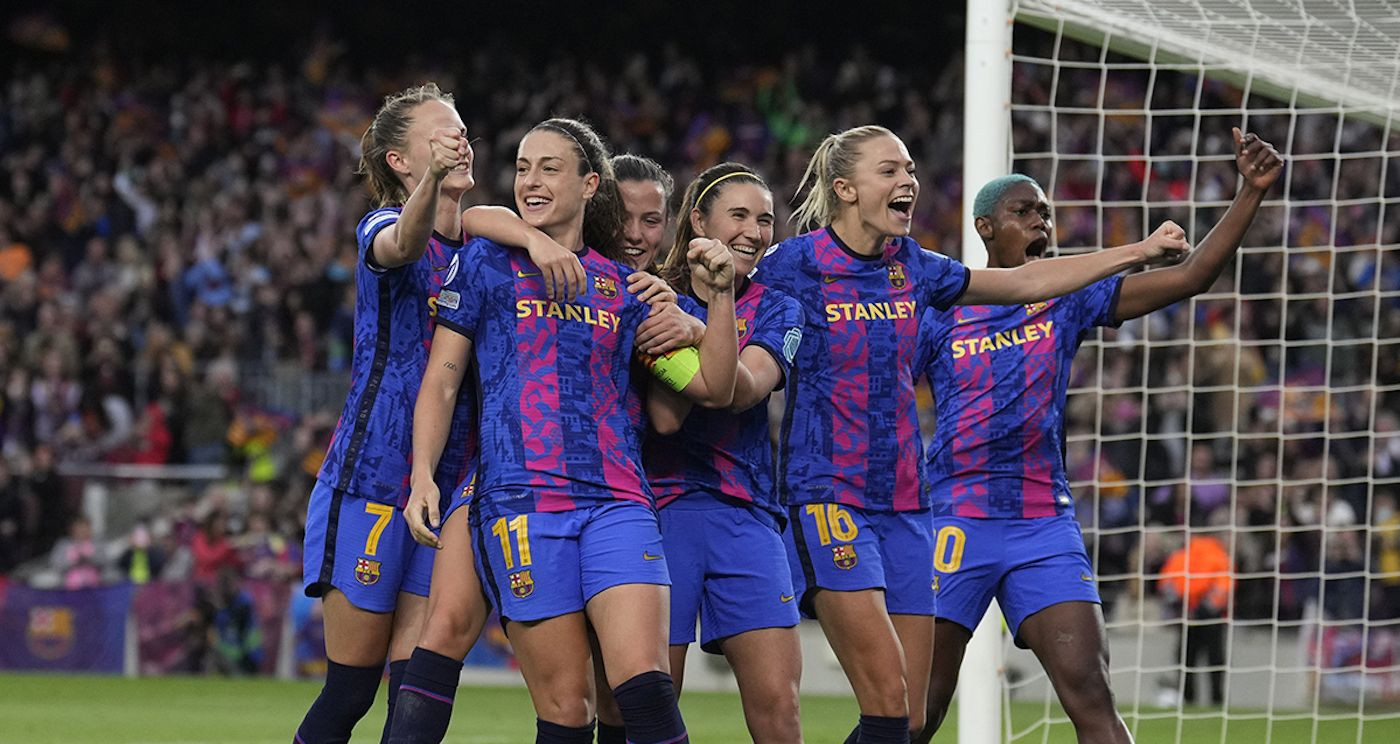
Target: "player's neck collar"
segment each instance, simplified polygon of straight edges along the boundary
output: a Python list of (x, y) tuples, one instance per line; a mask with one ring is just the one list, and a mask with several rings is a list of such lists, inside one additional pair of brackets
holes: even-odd
[(824, 229), (838, 248), (853, 259), (869, 262), (880, 261), (884, 259), (884, 253), (883, 248), (880, 252), (873, 255), (867, 255), (856, 252), (840, 237), (834, 229), (834, 226), (829, 224)]
[[(736, 302), (741, 299), (754, 283), (746, 276), (740, 279), (740, 283), (736, 286), (735, 297)], [(697, 303), (703, 307), (708, 307), (708, 302), (704, 299), (702, 299), (692, 286), (691, 296)]]

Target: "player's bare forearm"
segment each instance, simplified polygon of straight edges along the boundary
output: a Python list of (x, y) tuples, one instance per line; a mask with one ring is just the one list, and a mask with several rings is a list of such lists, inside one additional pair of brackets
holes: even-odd
[(516, 213), (504, 207), (479, 205), (464, 210), (461, 215), (463, 231), (468, 235), (482, 237), (504, 246), (515, 247), (525, 250), (544, 276), (547, 294), (554, 300), (571, 300), (584, 292), (585, 273), (577, 257), (565, 247), (561, 246), (546, 234), (524, 222)]
[(1013, 305), (1044, 301), (1073, 292), (1099, 280), (1142, 264), (1147, 260), (1146, 253), (1137, 243), (1093, 253), (1034, 261), (1012, 269), (972, 269), (969, 284), (959, 303), (965, 305), (998, 304)]
[(1264, 194), (1262, 190), (1245, 185), (1236, 196), (1226, 213), (1200, 244), (1181, 264), (1136, 274), (1125, 278), (1114, 319), (1120, 322), (1141, 316), (1206, 291), (1215, 282), (1238, 249), (1262, 202)]
[[(699, 404), (709, 408), (725, 408), (731, 405), (734, 395), (738, 356), (734, 294), (732, 287), (723, 291), (714, 292), (710, 298), (705, 331), (699, 347), (699, 371), (691, 386), (687, 386), (686, 395)], [(697, 382), (702, 383), (692, 396), (692, 388)]]
[(446, 442), (453, 412), (470, 351), (470, 341), (448, 328), (440, 326), (435, 332), (428, 362), (415, 404), (412, 435), (413, 462), (411, 479), (416, 482), (426, 482), (432, 479)]
[(748, 346), (740, 352), (736, 373), (734, 398), (729, 407), (732, 412), (743, 412), (763, 402), (773, 391), (781, 381), (782, 372), (777, 363), (767, 351), (757, 346)]
[(384, 268), (393, 268), (415, 262), (424, 255), (432, 233), (440, 199), (440, 179), (429, 176), (422, 179), (404, 205), (397, 222), (379, 233), (376, 237), (373, 246), (375, 262)]
[(649, 421), (653, 429), (660, 434), (669, 435), (678, 432), (692, 408), (692, 401), (655, 379), (651, 379), (648, 384), (646, 404)]

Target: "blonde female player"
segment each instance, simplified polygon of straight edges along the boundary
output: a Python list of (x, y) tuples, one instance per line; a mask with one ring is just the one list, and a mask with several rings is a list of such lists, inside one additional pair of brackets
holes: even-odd
[(971, 270), (955, 261), (923, 249), (908, 237), (919, 186), (913, 162), (903, 142), (883, 126), (863, 126), (828, 136), (816, 150), (801, 181), (807, 192), (793, 219), (809, 232), (777, 244), (757, 267), (754, 280), (798, 298), (804, 309), (803, 335), (790, 376), (780, 445), (779, 494), (790, 515), (786, 538), (793, 583), (802, 611), (817, 618), (854, 689), (862, 716), (848, 742), (902, 742), (922, 727), (927, 673), (932, 653), (934, 612), (932, 522), (928, 495), (919, 478), (920, 449), (910, 365), (916, 344), (919, 309), (964, 304), (1021, 304), (1048, 300), (1123, 270), (1188, 249), (1181, 228), (1167, 222), (1144, 242), (1091, 254), (1040, 261), (1013, 269)]

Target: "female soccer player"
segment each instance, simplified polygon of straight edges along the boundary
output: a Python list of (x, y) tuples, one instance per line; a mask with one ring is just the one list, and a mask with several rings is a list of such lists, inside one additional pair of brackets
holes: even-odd
[[(1223, 218), (1186, 261), (1168, 268), (1106, 279), (1061, 298), (1033, 305), (979, 306), (927, 312), (921, 325), (923, 359), (915, 369), (928, 375), (937, 404), (937, 432), (928, 453), (926, 476), (936, 513), (935, 565), (939, 586), (934, 658), (929, 684), (926, 728), (918, 740), (928, 742), (948, 711), (967, 641), (995, 595), (1017, 643), (1033, 650), (1045, 668), (1081, 742), (1130, 742), (1131, 736), (1115, 709), (1108, 676), (1108, 652), (1099, 597), (1074, 511), (1063, 459), (1063, 412), (1072, 361), (1082, 339), (1097, 325), (1115, 326), (1207, 290), (1233, 257), (1266, 192), (1279, 175), (1283, 160), (1269, 143), (1235, 128), (1232, 133), (1242, 186)], [(986, 245), (991, 266), (1007, 269), (1026, 265), (1042, 256), (1051, 236), (1050, 205), (1041, 187), (1029, 177), (1013, 175), (993, 180), (980, 190), (973, 205), (977, 231)]]
[[(804, 309), (803, 336), (792, 371), (780, 443), (779, 492), (791, 519), (786, 537), (794, 588), (803, 611), (818, 618), (855, 692), (862, 716), (850, 742), (903, 742), (922, 725), (934, 612), (932, 526), (928, 495), (919, 483), (919, 442), (910, 365), (916, 343), (919, 307), (992, 302), (1024, 304), (1062, 295), (1117, 272), (1187, 248), (1180, 228), (1168, 222), (1146, 241), (1093, 254), (1054, 259), (1014, 269), (971, 270), (946, 257), (922, 249), (908, 237), (918, 186), (913, 163), (902, 141), (884, 127), (864, 126), (828, 136), (815, 152), (801, 181), (810, 190), (793, 216), (800, 227), (817, 229), (776, 245), (758, 267), (755, 280), (798, 298)], [(905, 669), (921, 670), (906, 685)]]
[[(471, 150), (452, 98), (431, 83), (388, 96), (362, 138), (361, 168), (378, 206), (362, 219), (356, 231), (359, 254), (352, 387), (310, 500), (304, 555), (304, 584), (307, 595), (323, 597), (328, 668), (324, 686), (298, 729), (296, 740), (307, 744), (347, 740), (351, 731), (373, 702), (387, 656), (390, 660), (390, 720), (397, 687), (425, 614), (433, 551), (419, 549), (395, 513), (408, 494), (410, 419), (404, 416), (423, 374), (439, 291), (462, 235), (460, 198), (474, 185)], [(433, 475), (449, 488), (461, 479), (472, 456), (474, 407), (468, 395), (448, 406), (453, 457), (444, 460)], [(547, 241), (531, 241), (530, 250), (542, 264), (564, 268), (566, 264)]]
[[(671, 576), (670, 669), (680, 691), (688, 645), (695, 640), (696, 615), (700, 618), (702, 650), (725, 654), (736, 674), (749, 732), (755, 742), (801, 742), (798, 692), (801, 664), (797, 613), (780, 532), (784, 514), (774, 494), (767, 408), (770, 393), (782, 385), (801, 338), (801, 309), (796, 299), (741, 278), (736, 303), (740, 356), (734, 399), (726, 409), (693, 408), (688, 398), (655, 384), (647, 399), (652, 425), (662, 435), (647, 439), (643, 460), (660, 509), (663, 540)], [(725, 162), (703, 172), (688, 186), (678, 215), (679, 227), (663, 276), (683, 297), (689, 296), (702, 316), (712, 294), (706, 284), (692, 283), (683, 250), (695, 237), (711, 238), (725, 244), (733, 255), (737, 275), (745, 278), (772, 240), (774, 217), (772, 195), (766, 183), (747, 166)]]
[[(413, 504), (433, 504), (437, 487), (431, 476), (448, 435), (447, 407), (457, 397), (469, 356), (475, 354), (482, 396), (480, 469), (470, 519), (481, 579), (501, 613), (537, 711), (537, 742), (588, 742), (593, 737), (592, 670), (586, 623), (594, 625), (630, 742), (687, 741), (667, 663), (665, 637), (669, 581), (650, 491), (641, 471), (637, 441), (624, 410), (635, 332), (650, 307), (620, 287), (630, 271), (615, 260), (622, 256), (620, 204), (604, 144), (590, 127), (570, 119), (550, 119), (534, 127), (519, 144), (514, 199), (525, 221), (576, 252), (592, 281), (574, 303), (550, 301), (534, 264), (485, 240), (472, 241), (460, 251), (459, 270), (443, 291), (474, 302), (439, 302), (438, 327), (414, 414)], [(699, 242), (688, 251), (695, 272), (715, 293), (696, 376), (720, 404), (732, 399), (737, 356), (733, 309), (733, 263), (723, 245)], [(447, 528), (466, 515), (460, 510), (449, 516)]]
[(656, 261), (657, 254), (665, 238), (669, 213), (669, 204), (674, 188), (674, 180), (657, 162), (645, 157), (627, 153), (613, 156), (611, 162), (622, 199), (625, 215), (623, 238), (624, 261), (638, 270), (650, 270)]

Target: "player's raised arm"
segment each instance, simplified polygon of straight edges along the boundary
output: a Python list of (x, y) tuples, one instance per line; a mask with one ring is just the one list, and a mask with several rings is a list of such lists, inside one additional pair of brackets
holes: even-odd
[(984, 304), (1013, 305), (1044, 301), (1065, 295), (1112, 275), (1165, 257), (1183, 254), (1190, 250), (1183, 230), (1172, 221), (1166, 221), (1144, 241), (1087, 254), (1035, 261), (1010, 269), (972, 269), (967, 289), (956, 303), (962, 305), (979, 305)]
[[(406, 153), (392, 148), (383, 154), (388, 167), (398, 173), (405, 174), (405, 186), (412, 185), (412, 191), (404, 204), (398, 221), (378, 233), (372, 243), (371, 258), (376, 266), (383, 269), (391, 269), (417, 261), (426, 252), (439, 206), (440, 192), (443, 180), (455, 169), (470, 170), (472, 155), (464, 130), (454, 127), (434, 129), (425, 148), (408, 147)], [(415, 156), (428, 158), (428, 169), (421, 180), (413, 179), (408, 162)]]
[(1213, 284), (1237, 250), (1244, 235), (1251, 224), (1266, 193), (1282, 171), (1283, 159), (1273, 146), (1256, 135), (1232, 128), (1237, 167), (1242, 178), (1242, 184), (1226, 213), (1195, 250), (1181, 264), (1132, 275), (1125, 279), (1115, 312), (1115, 320), (1119, 322), (1143, 315), (1205, 291)]
[(471, 350), (471, 340), (456, 330), (440, 324), (434, 334), (428, 362), (415, 404), (413, 416), (411, 492), (403, 513), (415, 539), (422, 544), (440, 549), (441, 544), (437, 537), (428, 527), (440, 528), (439, 491), (434, 475), (448, 437), (452, 414)]
[(735, 310), (733, 259), (728, 248), (717, 240), (698, 238), (691, 241), (687, 257), (691, 270), (692, 282), (704, 284), (709, 294), (705, 331), (698, 348), (698, 372), (682, 393), (698, 404), (711, 408), (727, 408), (733, 400), (738, 355)]
[(572, 301), (586, 290), (586, 275), (576, 255), (566, 247), (560, 245), (542, 231), (526, 223), (510, 209), (498, 206), (473, 206), (462, 213), (463, 230), (467, 235), (483, 237), (501, 245), (521, 247), (528, 253), (532, 262), (541, 270), (549, 298), (558, 301)]

